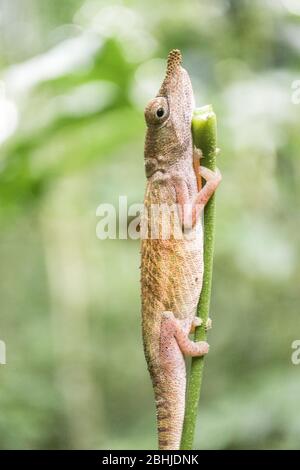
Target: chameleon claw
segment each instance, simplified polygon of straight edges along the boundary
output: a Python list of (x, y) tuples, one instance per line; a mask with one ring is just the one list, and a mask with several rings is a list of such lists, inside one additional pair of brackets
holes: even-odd
[[(202, 325), (203, 324), (203, 320), (199, 317), (195, 316), (192, 322), (191, 326), (190, 333), (194, 333), (196, 328)], [(206, 332), (210, 329), (212, 328), (212, 322), (211, 318), (208, 318), (204, 326), (204, 328)]]
[(204, 322), (203, 321), (200, 317), (195, 316), (193, 320), (193, 323), (192, 323), (195, 327), (200, 326), (202, 326), (200, 325)]
[(208, 318), (205, 325), (205, 331), (207, 331), (212, 328), (212, 322), (211, 318)]
[(202, 157), (203, 159), (203, 155), (202, 150), (194, 146), (193, 153), (193, 158), (198, 160), (199, 162)]
[(197, 345), (198, 349), (198, 353), (194, 355), (201, 356), (202, 356), (208, 353), (209, 351), (209, 344), (205, 341), (201, 341), (194, 343)]
[(192, 321), (191, 327), (190, 329), (190, 333), (194, 333), (196, 328), (202, 325), (203, 321), (200, 317), (195, 316)]

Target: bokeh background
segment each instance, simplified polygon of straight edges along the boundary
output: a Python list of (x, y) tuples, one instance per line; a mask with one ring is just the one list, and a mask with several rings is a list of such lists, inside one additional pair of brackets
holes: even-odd
[(7, 343), (7, 365), (0, 365), (0, 448), (5, 449), (103, 448), (118, 449), (152, 449), (156, 447), (154, 399), (143, 355), (140, 327), (139, 242), (131, 240), (100, 240), (96, 238), (97, 206), (105, 201), (118, 207), (118, 195), (127, 195), (129, 203), (142, 202), (145, 183), (143, 163), (144, 105), (156, 93), (163, 76), (167, 52), (172, 48), (180, 48), (193, 83), (198, 107), (211, 102), (218, 116), (220, 156), (218, 162), (224, 178), (217, 197), (217, 231), (211, 316), (215, 325), (208, 338), (212, 348), (207, 359), (197, 427), (196, 448), (238, 449), (243, 448), (300, 448), (300, 366), (291, 364), (292, 341), (300, 338), (299, 303), (299, 126), (300, 104), (293, 103), (293, 82), (300, 79), (300, 8), (298, 0), (207, 0), (195, 1), (1, 0), (0, 23), (0, 136), (1, 146), (0, 169), (0, 338)]

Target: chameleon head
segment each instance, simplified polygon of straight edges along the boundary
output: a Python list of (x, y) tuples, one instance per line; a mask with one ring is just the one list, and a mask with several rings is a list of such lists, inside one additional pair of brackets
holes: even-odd
[(145, 118), (148, 129), (147, 130), (145, 146), (145, 157), (146, 173), (147, 177), (151, 177), (156, 171), (166, 172), (171, 165), (189, 154), (188, 149), (192, 148), (191, 120), (194, 107), (194, 99), (193, 92), (189, 76), (185, 69), (181, 65), (182, 59), (180, 51), (176, 49), (170, 52), (168, 57), (166, 74), (160, 89), (156, 97), (148, 103), (145, 109)]

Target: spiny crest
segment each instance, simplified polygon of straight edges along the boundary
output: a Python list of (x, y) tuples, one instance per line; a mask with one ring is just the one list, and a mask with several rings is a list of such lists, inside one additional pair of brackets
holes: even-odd
[(171, 75), (174, 71), (175, 69), (181, 65), (182, 61), (182, 57), (181, 53), (179, 49), (174, 49), (172, 50), (171, 50), (168, 56), (167, 63), (167, 75)]
[(159, 91), (159, 96), (162, 95), (167, 94), (170, 90), (170, 86), (173, 86), (174, 80), (176, 81), (178, 77), (178, 73), (180, 72), (180, 66), (182, 62), (182, 58), (180, 50), (176, 49), (174, 49), (169, 52), (167, 61), (167, 65), (166, 74), (163, 82)]

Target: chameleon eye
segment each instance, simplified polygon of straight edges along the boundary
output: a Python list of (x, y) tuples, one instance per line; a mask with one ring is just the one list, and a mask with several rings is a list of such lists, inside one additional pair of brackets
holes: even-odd
[(159, 96), (155, 98), (149, 102), (145, 109), (145, 116), (146, 122), (148, 126), (159, 126), (163, 125), (168, 118), (169, 114), (169, 108), (167, 98)]

